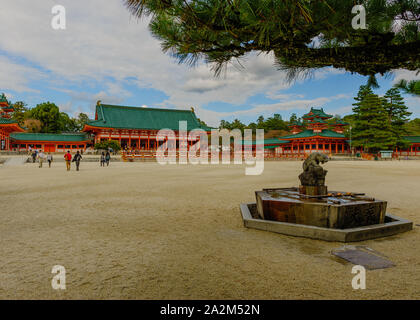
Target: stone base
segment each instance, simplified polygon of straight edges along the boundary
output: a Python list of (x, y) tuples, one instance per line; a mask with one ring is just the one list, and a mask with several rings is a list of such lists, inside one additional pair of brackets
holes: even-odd
[[(324, 197), (310, 196), (300, 193), (297, 188), (276, 188), (274, 189), (265, 189), (255, 192), (256, 196), (257, 210), (259, 216), (265, 220), (269, 220), (316, 226), (326, 228), (334, 228), (339, 229), (352, 228), (384, 223), (387, 202), (381, 200), (363, 197), (339, 196), (341, 197), (328, 196)], [(335, 194), (343, 194), (343, 192), (332, 192)]]
[(302, 194), (315, 196), (320, 195), (327, 195), (328, 193), (327, 186), (302, 186), (302, 184), (299, 188), (299, 192)]
[(319, 227), (308, 225), (274, 221), (259, 219), (255, 203), (240, 204), (240, 207), (243, 221), (245, 227), (250, 228), (278, 233), (286, 235), (316, 239), (328, 241), (349, 242), (361, 241), (389, 236), (412, 230), (413, 226), (413, 222), (388, 214), (385, 217), (385, 223), (353, 228), (343, 229), (336, 229)]

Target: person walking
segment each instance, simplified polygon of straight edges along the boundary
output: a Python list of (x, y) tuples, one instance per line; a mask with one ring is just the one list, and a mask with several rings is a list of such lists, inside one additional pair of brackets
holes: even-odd
[(66, 164), (67, 171), (70, 171), (71, 165), (71, 161), (72, 157), (70, 153), (70, 151), (66, 151), (68, 152), (64, 155), (64, 157)]
[(103, 151), (100, 158), (100, 166), (104, 166), (105, 164), (105, 160), (106, 162), (105, 158), (105, 154)]
[(41, 149), (38, 154), (39, 168), (42, 168), (43, 160), (44, 162), (45, 155)]
[(37, 155), (36, 151), (33, 151), (31, 155), (32, 157), (33, 163), (35, 163)]
[(50, 152), (49, 152), (47, 156), (47, 160), (49, 165), (49, 168), (51, 168), (51, 164), (53, 160), (53, 157)]
[(109, 165), (110, 160), (111, 156), (110, 158), (110, 153), (111, 152), (107, 151), (105, 157), (106, 163), (108, 167)]
[(79, 168), (80, 162), (82, 158), (82, 157), (79, 151), (77, 151), (72, 161), (76, 163), (76, 171), (79, 171)]

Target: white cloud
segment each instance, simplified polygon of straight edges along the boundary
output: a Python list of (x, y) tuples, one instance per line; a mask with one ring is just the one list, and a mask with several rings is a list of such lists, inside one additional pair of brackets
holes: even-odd
[(32, 92), (37, 92), (37, 90), (31, 89), (28, 85), (31, 80), (37, 80), (41, 79), (45, 77), (40, 71), (34, 68), (26, 66), (19, 64), (4, 56), (0, 56), (0, 68), (1, 72), (0, 79), (0, 87), (3, 90), (11, 90), (19, 92), (27, 91)]
[[(0, 19), (3, 30), (7, 30), (0, 38), (0, 49), (11, 55), (22, 58), (40, 69), (17, 63), (0, 56), (0, 70), (7, 70), (7, 78), (3, 72), (0, 76), (0, 87), (18, 92), (35, 90), (29, 86), (29, 82), (43, 78), (50, 83), (50, 87), (66, 92), (70, 97), (70, 101), (62, 105), (67, 110), (79, 110), (82, 103), (89, 103), (91, 114), (98, 99), (106, 103), (120, 103), (132, 95), (124, 86), (129, 83), (142, 88), (153, 88), (163, 92), (169, 97), (160, 106), (188, 108), (194, 106), (202, 119), (214, 125), (224, 116), (230, 114), (206, 110), (201, 107), (210, 102), (221, 102), (237, 105), (244, 104), (248, 98), (261, 93), (280, 102), (269, 105), (252, 106), (250, 110), (235, 111), (235, 115), (249, 115), (255, 112), (274, 112), (295, 108), (302, 109), (314, 104), (321, 104), (329, 98), (320, 98), (312, 100), (292, 100), (304, 98), (300, 95), (286, 95), (281, 92), (292, 85), (285, 82), (286, 74), (273, 68), (273, 56), (269, 54), (250, 54), (241, 61), (245, 68), (236, 63), (229, 64), (226, 75), (216, 78), (207, 65), (200, 64), (195, 68), (179, 65), (169, 56), (162, 53), (159, 42), (150, 35), (146, 20), (139, 21), (131, 16), (120, 0), (102, 1), (98, 0), (82, 1), (60, 0), (60, 4), (66, 8), (67, 30), (52, 30), (51, 25), (51, 9), (57, 2), (52, 0), (35, 1), (19, 0), (9, 0), (2, 4)], [(88, 87), (91, 83), (97, 81), (102, 85), (98, 92), (92, 94), (87, 91), (77, 92), (69, 88), (75, 86)], [(344, 71), (327, 68), (315, 71), (314, 75), (315, 79), (322, 79), (331, 74), (338, 74)]]
[(420, 80), (420, 74), (418, 71), (400, 70), (395, 70), (393, 71), (394, 77), (393, 82), (394, 84), (400, 81), (401, 80), (405, 80), (409, 81), (414, 80)]
[[(280, 113), (280, 111), (291, 110), (301, 110), (306, 113), (312, 106), (322, 106), (329, 102), (346, 98), (348, 98), (348, 95), (338, 94), (337, 95), (328, 97), (321, 97), (313, 99), (304, 99), (290, 100), (269, 104), (263, 104), (253, 105), (250, 109), (231, 112), (217, 112), (208, 110), (201, 108), (198, 109), (198, 113), (207, 121), (209, 125), (218, 126), (220, 119), (231, 120), (235, 118), (243, 119), (246, 118), (255, 122), (256, 116), (262, 115), (265, 117), (271, 116), (275, 113)], [(342, 111), (348, 111), (343, 109)]]
[(285, 100), (299, 98), (304, 98), (305, 95), (303, 94), (284, 94), (276, 92), (267, 92), (266, 97), (272, 100)]

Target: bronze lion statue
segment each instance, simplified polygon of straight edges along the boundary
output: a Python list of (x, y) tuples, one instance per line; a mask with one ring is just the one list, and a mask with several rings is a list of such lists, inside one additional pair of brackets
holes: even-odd
[(314, 152), (309, 155), (303, 164), (303, 172), (299, 176), (300, 181), (302, 186), (325, 186), (325, 177), (327, 173), (327, 170), (325, 170), (319, 165), (329, 161), (328, 160), (328, 156), (324, 154), (318, 152)]

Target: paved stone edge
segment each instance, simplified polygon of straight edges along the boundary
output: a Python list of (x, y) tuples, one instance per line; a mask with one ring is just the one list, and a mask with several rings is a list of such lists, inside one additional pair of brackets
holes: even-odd
[(258, 219), (253, 219), (249, 207), (256, 204), (254, 203), (246, 203), (244, 204), (240, 204), (240, 210), (245, 227), (260, 230), (278, 233), (286, 235), (316, 239), (327, 241), (348, 242), (353, 242), (389, 236), (412, 230), (413, 226), (412, 222), (394, 215), (386, 214), (387, 219), (392, 221), (381, 224), (355, 228), (345, 229), (334, 229), (305, 225)]

